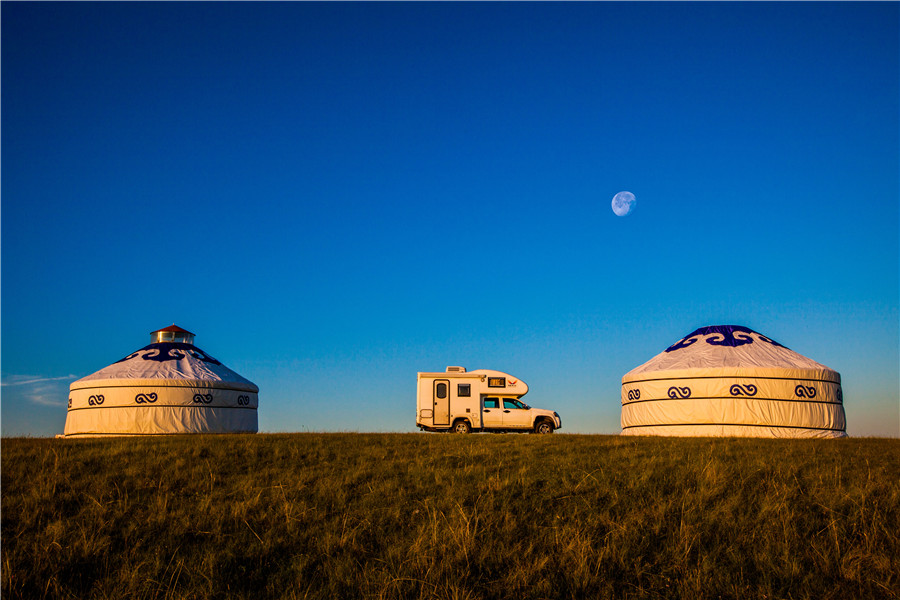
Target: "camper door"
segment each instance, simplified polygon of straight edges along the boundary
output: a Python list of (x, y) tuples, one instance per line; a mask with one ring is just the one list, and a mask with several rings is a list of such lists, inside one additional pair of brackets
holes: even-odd
[(447, 379), (436, 379), (433, 383), (433, 402), (434, 406), (433, 421), (434, 426), (450, 425), (450, 381)]

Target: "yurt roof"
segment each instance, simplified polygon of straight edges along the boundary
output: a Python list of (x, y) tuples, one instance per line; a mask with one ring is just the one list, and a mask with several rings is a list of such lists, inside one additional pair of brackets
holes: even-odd
[(801, 377), (811, 377), (840, 383), (840, 375), (830, 368), (802, 355), (747, 327), (736, 325), (718, 325), (699, 328), (678, 341), (650, 360), (627, 373), (623, 378), (623, 383), (651, 378), (660, 378), (694, 376), (782, 376), (786, 374)]
[(89, 387), (126, 385), (179, 386), (194, 383), (207, 387), (211, 386), (258, 392), (258, 387), (250, 381), (228, 368), (219, 361), (193, 344), (176, 342), (160, 342), (149, 344), (116, 362), (92, 374), (73, 382), (70, 387), (72, 390)]
[(189, 334), (193, 336), (195, 334), (174, 324), (173, 325), (151, 332), (151, 334), (161, 332), (185, 333)]

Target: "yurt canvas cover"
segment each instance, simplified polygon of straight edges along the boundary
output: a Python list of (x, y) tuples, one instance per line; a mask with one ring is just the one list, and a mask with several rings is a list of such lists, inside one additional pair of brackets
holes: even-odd
[(147, 435), (160, 434), (257, 432), (258, 387), (194, 345), (193, 334), (175, 326), (152, 332), (153, 339), (175, 339), (180, 341), (154, 342), (108, 366), (71, 384), (65, 430), (65, 437), (115, 435)]
[(789, 437), (845, 437), (846, 427), (840, 375), (835, 371), (791, 350), (767, 337), (743, 326), (712, 326), (698, 329), (677, 342), (649, 361), (627, 373), (622, 379), (621, 398), (622, 405), (621, 426), (625, 435)]

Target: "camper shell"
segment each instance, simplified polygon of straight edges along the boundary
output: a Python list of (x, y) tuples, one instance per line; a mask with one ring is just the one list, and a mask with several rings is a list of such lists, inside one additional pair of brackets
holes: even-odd
[(528, 406), (521, 399), (528, 391), (527, 383), (518, 378), (499, 371), (481, 369), (469, 371), (459, 366), (448, 366), (445, 372), (417, 372), (417, 426), (423, 431), (450, 431), (461, 433), (476, 431), (509, 431), (551, 433), (561, 427), (561, 420), (557, 412)]

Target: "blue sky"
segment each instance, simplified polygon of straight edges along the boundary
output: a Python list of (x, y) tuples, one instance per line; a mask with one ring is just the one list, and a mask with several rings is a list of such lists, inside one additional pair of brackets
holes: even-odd
[[(849, 434), (900, 436), (898, 300), (900, 205), (900, 6), (896, 3), (24, 3), (2, 3), (2, 434), (44, 436), (63, 432), (68, 384), (146, 345), (151, 331), (175, 323), (197, 333), (197, 345), (260, 386), (260, 431), (414, 431), (415, 373), (458, 365), (507, 371), (529, 383), (528, 403), (559, 411), (569, 433), (619, 433), (621, 377), (700, 325), (744, 324), (842, 373)], [(615, 217), (609, 202), (622, 189), (635, 193), (638, 208), (628, 217)]]

